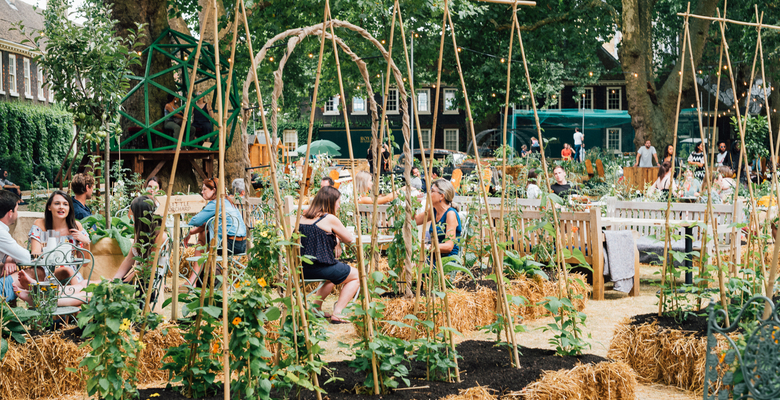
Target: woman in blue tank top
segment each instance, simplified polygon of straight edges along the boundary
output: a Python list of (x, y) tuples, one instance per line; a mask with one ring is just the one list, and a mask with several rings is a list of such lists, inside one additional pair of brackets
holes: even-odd
[[(442, 257), (453, 256), (459, 254), (459, 248), (458, 244), (462, 230), (460, 218), (456, 209), (451, 205), (455, 195), (455, 189), (451, 182), (445, 179), (438, 179), (431, 184), (431, 198), (435, 220), (436, 230), (439, 244), (439, 248)], [(416, 215), (415, 218), (417, 225), (422, 225), (429, 221), (429, 214), (425, 211)], [(433, 225), (429, 230), (430, 235), (433, 236)]]

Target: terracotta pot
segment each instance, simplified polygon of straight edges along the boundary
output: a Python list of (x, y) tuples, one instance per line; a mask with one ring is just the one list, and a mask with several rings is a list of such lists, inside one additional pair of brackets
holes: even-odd
[(90, 269), (92, 269), (92, 274), (89, 280), (99, 281), (102, 277), (110, 280), (118, 270), (125, 257), (122, 252), (117, 242), (112, 238), (103, 238), (91, 245), (91, 250), (95, 260), (95, 265), (94, 269), (90, 263), (83, 267), (82, 275), (87, 279)]

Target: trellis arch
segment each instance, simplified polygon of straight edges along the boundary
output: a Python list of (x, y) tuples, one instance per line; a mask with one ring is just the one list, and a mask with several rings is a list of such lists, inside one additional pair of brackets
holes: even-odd
[[(258, 66), (265, 58), (267, 52), (275, 43), (288, 37), (295, 36), (288, 41), (287, 51), (280, 61), (280, 66), (274, 73), (274, 89), (271, 104), (271, 130), (272, 138), (277, 137), (278, 122), (278, 99), (281, 95), (283, 84), (283, 72), (286, 62), (299, 42), (307, 36), (321, 34), (324, 24), (321, 23), (307, 27), (290, 29), (279, 34), (272, 38), (260, 49), (255, 57), (255, 62)], [(380, 52), (385, 60), (390, 64), (399, 92), (400, 107), (402, 116), (402, 133), (405, 141), (404, 152), (405, 154), (408, 146), (410, 132), (407, 95), (408, 95), (403, 83), (403, 76), (382, 44), (364, 29), (349, 22), (337, 20), (331, 20), (328, 24), (333, 23), (334, 27), (344, 28), (354, 31), (374, 45)], [(376, 141), (378, 129), (377, 130), (378, 112), (365, 62), (353, 52), (340, 38), (336, 37), (336, 41), (345, 53), (357, 64), (367, 88), (370, 108), (372, 115), (372, 140)], [(254, 78), (255, 71), (250, 69), (243, 86), (243, 101), (249, 105), (249, 87)], [(330, 33), (326, 32), (326, 38), (331, 38)], [(412, 157), (410, 153), (406, 158)]]

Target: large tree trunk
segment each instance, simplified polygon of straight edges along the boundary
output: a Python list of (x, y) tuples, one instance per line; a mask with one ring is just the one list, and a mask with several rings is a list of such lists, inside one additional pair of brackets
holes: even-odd
[[(681, 59), (657, 89), (655, 83), (655, 72), (653, 64), (653, 8), (657, 0), (622, 0), (622, 16), (621, 29), (623, 36), (619, 54), (626, 81), (626, 93), (629, 113), (632, 117), (632, 125), (635, 130), (634, 144), (638, 147), (644, 144), (645, 140), (651, 140), (654, 146), (661, 149), (672, 143), (674, 136), (674, 127), (680, 79)], [(689, 21), (694, 63), (698, 63), (701, 58), (711, 22), (691, 17)], [(712, 16), (717, 6), (717, 0), (699, 0), (692, 11), (693, 14)], [(685, 51), (685, 72), (682, 76), (683, 82), (683, 92), (692, 89), (693, 80), (690, 71), (690, 55)], [(682, 38), (683, 32), (680, 32), (680, 54), (682, 55)]]

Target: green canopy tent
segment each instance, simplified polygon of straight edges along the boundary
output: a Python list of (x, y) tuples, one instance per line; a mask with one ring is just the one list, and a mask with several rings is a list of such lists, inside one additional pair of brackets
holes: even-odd
[[(620, 152), (629, 152), (635, 150), (633, 144), (634, 130), (631, 126), (631, 117), (626, 110), (612, 110), (550, 109), (537, 111), (545, 139), (558, 139), (548, 145), (547, 153), (554, 157), (559, 157), (564, 142), (573, 145), (573, 138), (574, 128), (579, 128), (585, 135), (585, 148), (599, 147)], [(516, 137), (522, 138), (519, 143), (515, 140), (514, 147), (518, 150), (522, 144), (526, 144), (530, 149), (530, 138), (537, 135), (533, 111), (519, 110), (514, 113), (514, 122), (517, 133)]]

